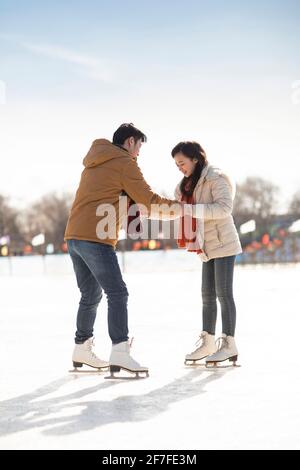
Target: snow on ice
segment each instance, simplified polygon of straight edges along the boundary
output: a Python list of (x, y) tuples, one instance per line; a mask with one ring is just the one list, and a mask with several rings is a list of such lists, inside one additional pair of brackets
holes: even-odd
[[(240, 368), (209, 369), (184, 366), (184, 357), (193, 347), (201, 328), (201, 264), (196, 255), (180, 251), (160, 252), (126, 253), (124, 277), (129, 290), (129, 333), (135, 337), (132, 355), (150, 368), (150, 378), (123, 381), (104, 380), (106, 373), (70, 374), (76, 313), (79, 295), (68, 256), (28, 257), (0, 260), (1, 295), (0, 300), (1, 361), (0, 366), (0, 449), (255, 449), (299, 449), (300, 410), (299, 405), (300, 380), (298, 346), (298, 334), (300, 325), (299, 304), (299, 265), (236, 266), (234, 288), (237, 310), (237, 340)], [(106, 317), (106, 302), (104, 298), (99, 308), (95, 331), (96, 353), (107, 359), (110, 351)], [(219, 310), (217, 332), (222, 332)]]

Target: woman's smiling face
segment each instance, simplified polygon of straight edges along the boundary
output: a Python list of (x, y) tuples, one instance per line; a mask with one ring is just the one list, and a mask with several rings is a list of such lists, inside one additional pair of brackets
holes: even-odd
[(179, 170), (183, 173), (185, 177), (189, 177), (193, 172), (197, 163), (197, 160), (195, 159), (192, 160), (184, 155), (184, 154), (180, 152), (176, 154), (175, 153), (174, 159)]

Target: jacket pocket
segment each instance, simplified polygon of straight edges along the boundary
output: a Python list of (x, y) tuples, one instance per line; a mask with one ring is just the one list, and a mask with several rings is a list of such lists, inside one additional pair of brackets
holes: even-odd
[(216, 233), (218, 241), (221, 247), (222, 246), (223, 246), (222, 236), (220, 231), (217, 225), (216, 226)]

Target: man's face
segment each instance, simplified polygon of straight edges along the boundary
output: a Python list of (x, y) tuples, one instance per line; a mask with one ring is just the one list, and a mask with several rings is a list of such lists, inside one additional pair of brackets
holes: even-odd
[(130, 137), (128, 140), (128, 144), (127, 149), (132, 158), (136, 159), (139, 155), (140, 150), (142, 145), (142, 139), (139, 139), (136, 143), (133, 137)]

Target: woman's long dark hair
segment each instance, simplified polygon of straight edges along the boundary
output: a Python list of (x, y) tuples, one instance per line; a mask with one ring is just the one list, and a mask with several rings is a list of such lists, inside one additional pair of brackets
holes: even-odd
[(195, 188), (200, 178), (202, 171), (204, 167), (207, 163), (207, 158), (206, 154), (204, 150), (199, 143), (188, 141), (177, 143), (171, 152), (173, 159), (177, 153), (181, 152), (183, 155), (191, 160), (196, 159), (198, 160), (194, 169), (193, 173), (188, 177), (183, 178), (180, 184), (180, 189), (182, 194), (186, 196), (192, 196)]

